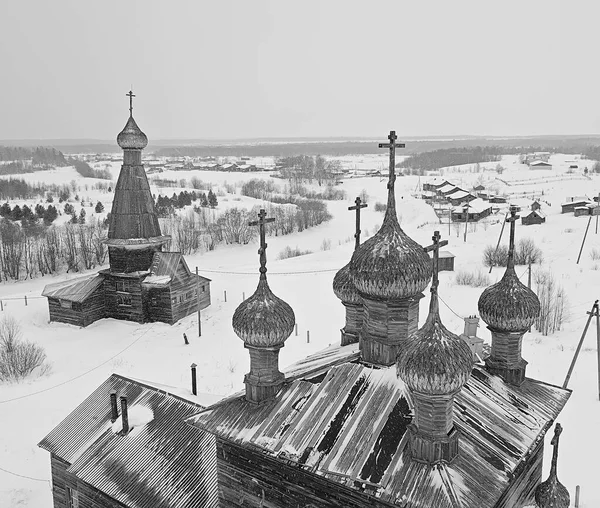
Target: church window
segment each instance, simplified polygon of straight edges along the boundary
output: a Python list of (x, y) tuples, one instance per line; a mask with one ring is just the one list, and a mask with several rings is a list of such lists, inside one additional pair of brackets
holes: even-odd
[(130, 286), (129, 281), (116, 281), (116, 291), (121, 292), (127, 292), (130, 290)]
[(130, 307), (132, 304), (131, 295), (126, 293), (117, 293), (117, 303), (119, 306), (126, 307)]

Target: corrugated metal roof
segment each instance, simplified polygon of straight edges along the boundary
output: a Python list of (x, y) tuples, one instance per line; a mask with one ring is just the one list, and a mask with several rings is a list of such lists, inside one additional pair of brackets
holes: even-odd
[[(130, 508), (218, 507), (215, 438), (211, 435), (192, 428), (184, 423), (184, 419), (201, 410), (203, 406), (159, 389), (113, 374), (38, 444), (38, 445), (71, 464), (67, 471)], [(149, 423), (133, 429), (126, 435), (115, 434), (111, 428), (110, 394), (113, 390), (127, 398), (130, 412), (138, 405), (152, 410), (154, 417)]]
[(410, 460), (406, 429), (412, 418), (412, 402), (410, 392), (396, 376), (395, 367), (378, 368), (353, 361), (334, 366), (319, 376), (298, 378), (286, 385), (275, 400), (258, 406), (246, 402), (242, 395), (223, 401), (188, 419), (189, 423), (223, 438), (251, 447), (274, 457), (295, 462), (300, 466), (328, 479), (385, 501), (413, 508), (437, 508), (493, 506), (507, 488), (519, 465), (527, 459), (568, 399), (570, 391), (528, 379), (519, 387), (508, 386), (500, 377), (490, 375), (483, 367), (476, 366), (468, 383), (457, 396), (454, 410), (455, 424), (461, 433), (459, 457), (451, 464), (431, 466)]
[(94, 291), (100, 287), (103, 281), (103, 277), (97, 274), (91, 276), (81, 277), (47, 285), (43, 290), (42, 295), (51, 298), (55, 298), (75, 302), (82, 302), (90, 296)]

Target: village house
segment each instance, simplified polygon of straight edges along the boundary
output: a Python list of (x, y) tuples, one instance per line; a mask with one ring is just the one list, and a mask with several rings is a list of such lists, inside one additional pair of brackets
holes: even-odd
[(147, 137), (138, 127), (131, 113), (132, 109), (130, 104), (130, 116), (124, 130), (117, 136), (117, 142), (124, 152), (123, 163), (115, 189), (106, 244), (109, 256), (109, 268), (90, 276), (47, 285), (41, 295), (48, 298), (50, 321), (57, 321), (85, 327), (98, 319), (113, 318), (134, 321), (141, 323), (159, 321), (171, 324), (188, 315), (210, 305), (210, 279), (192, 273), (180, 252), (162, 252), (163, 247), (171, 238), (161, 234), (154, 202), (141, 159), (142, 151), (147, 145)]
[(536, 160), (529, 163), (529, 169), (534, 170), (551, 170), (553, 165), (548, 162), (541, 160)]
[(586, 198), (581, 198), (566, 202), (561, 205), (561, 213), (573, 213), (576, 208), (586, 207), (591, 204), (590, 200)]
[(467, 203), (467, 213), (465, 213), (465, 206), (460, 205), (455, 207), (451, 210), (451, 220), (455, 222), (476, 222), (492, 214), (492, 206), (487, 202), (478, 198)]
[(458, 206), (462, 204), (471, 202), (477, 199), (474, 195), (468, 192), (463, 190), (459, 190), (448, 195), (446, 197), (450, 204), (454, 206)]
[(522, 215), (521, 219), (522, 225), (533, 225), (545, 223), (546, 217), (540, 209), (536, 209), (531, 211), (526, 215)]

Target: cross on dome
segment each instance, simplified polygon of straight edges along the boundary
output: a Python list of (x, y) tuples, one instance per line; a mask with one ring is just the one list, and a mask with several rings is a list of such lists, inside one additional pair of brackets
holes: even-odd
[(424, 248), (425, 252), (429, 252), (433, 251), (433, 277), (431, 287), (431, 293), (437, 293), (437, 289), (439, 285), (439, 279), (438, 275), (439, 271), (439, 252), (440, 248), (448, 244), (447, 240), (440, 241), (441, 237), (439, 231), (435, 231), (432, 237), (433, 244)]
[(507, 268), (514, 268), (514, 259), (515, 237), (515, 222), (521, 217), (516, 213), (518, 208), (514, 205), (511, 205), (510, 210), (510, 217), (506, 218), (505, 221), (510, 223), (510, 231), (509, 244), (508, 259)]
[(351, 211), (354, 210), (356, 211), (356, 231), (354, 236), (355, 238), (355, 249), (359, 247), (360, 243), (360, 232), (361, 234), (360, 225), (360, 209), (368, 206), (365, 202), (363, 205), (360, 197), (356, 197), (355, 201), (355, 205), (347, 208)]
[(389, 174), (388, 189), (392, 188), (396, 178), (395, 171), (395, 148), (405, 148), (405, 143), (397, 143), (395, 142), (397, 138), (395, 131), (390, 131), (390, 134), (388, 135), (389, 143), (379, 143), (379, 148), (389, 148), (390, 153), (389, 162)]
[(267, 261), (266, 256), (266, 249), (267, 247), (265, 231), (265, 225), (268, 223), (274, 222), (276, 218), (266, 218), (266, 211), (263, 209), (261, 209), (258, 214), (259, 220), (255, 221), (252, 221), (247, 224), (250, 226), (259, 226), (260, 242), (260, 247), (258, 251), (260, 258), (260, 269), (261, 277), (264, 277), (267, 271), (266, 264)]
[(130, 107), (129, 105), (130, 116), (132, 116), (133, 106), (133, 97), (135, 97), (135, 96), (131, 90), (125, 95), (129, 97)]

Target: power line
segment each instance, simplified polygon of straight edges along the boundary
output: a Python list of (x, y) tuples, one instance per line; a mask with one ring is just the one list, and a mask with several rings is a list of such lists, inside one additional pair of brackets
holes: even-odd
[(1, 400), (0, 404), (11, 402), (27, 398), (36, 395), (50, 391), (54, 389), (65, 385), (83, 377), (105, 365), (109, 362), (123, 353), (130, 348), (152, 329), (155, 325), (153, 324), (136, 339), (123, 349), (105, 361), (89, 370), (72, 378), (53, 386), (41, 390), (17, 397), (11, 399)]
[[(335, 272), (339, 271), (339, 268), (332, 268), (334, 269), (313, 270), (303, 271), (281, 272), (268, 272), (269, 275), (286, 275), (309, 274), (322, 273), (331, 272)], [(240, 272), (226, 271), (214, 270), (202, 269), (201, 272), (216, 273), (222, 274), (241, 275), (256, 275), (259, 271), (247, 272)]]
[(0, 467), (0, 471), (2, 471), (8, 474), (10, 474), (14, 476), (31, 480), (37, 481), (46, 482), (50, 484), (50, 480), (46, 479), (35, 478), (24, 475), (18, 474)]
[(464, 320), (464, 317), (461, 316), (456, 313), (438, 294), (438, 297), (451, 312), (455, 315), (462, 320)]

